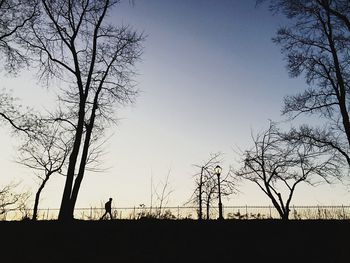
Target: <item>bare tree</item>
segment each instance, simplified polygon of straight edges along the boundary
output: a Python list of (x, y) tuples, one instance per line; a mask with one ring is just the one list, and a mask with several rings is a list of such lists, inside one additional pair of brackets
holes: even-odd
[(338, 176), (341, 172), (337, 156), (329, 154), (327, 150), (322, 151), (309, 146), (308, 144), (296, 143), (290, 139), (290, 133), (283, 133), (278, 129), (274, 123), (270, 123), (269, 129), (253, 137), (253, 147), (243, 153), (242, 167), (234, 173), (239, 177), (248, 180), (256, 184), (269, 198), (283, 220), (288, 220), (290, 209), (290, 205), (297, 186), (302, 183), (306, 183), (310, 185), (315, 185), (323, 181), (330, 182), (332, 178)]
[(37, 173), (37, 177), (41, 180), (35, 196), (32, 219), (37, 220), (38, 208), (41, 194), (45, 186), (52, 175), (56, 173), (62, 174), (64, 168), (65, 169), (67, 157), (70, 151), (72, 144), (71, 138), (67, 132), (60, 127), (59, 123), (53, 123), (41, 121), (41, 132), (38, 132), (35, 137), (31, 136), (19, 147), (19, 163), (33, 170)]
[(164, 181), (157, 185), (158, 186), (153, 187), (154, 191), (152, 195), (154, 194), (156, 198), (156, 205), (155, 203), (156, 210), (156, 218), (159, 218), (166, 217), (166, 215), (163, 210), (165, 209), (163, 209), (168, 203), (171, 195), (174, 191), (174, 190), (170, 188), (170, 184), (169, 179), (171, 172), (171, 170), (169, 170), (167, 175)]
[(349, 151), (350, 147), (349, 91), (350, 71), (349, 56), (350, 52), (350, 6), (349, 1), (337, 0), (270, 0), (270, 10), (284, 14), (291, 22), (290, 26), (280, 28), (273, 41), (282, 47), (282, 52), (285, 56), (290, 75), (294, 77), (304, 75), (309, 88), (298, 94), (285, 97), (283, 112), (294, 118), (302, 114), (317, 115), (323, 119), (325, 127), (317, 127), (305, 126), (299, 131), (299, 136), (305, 135), (310, 143), (338, 151), (350, 165)]
[[(57, 151), (62, 149), (57, 149), (56, 136), (57, 130), (52, 134), (48, 124), (43, 121), (42, 117), (33, 110), (28, 108), (24, 110), (22, 106), (8, 92), (2, 92), (0, 95), (0, 121), (6, 124), (10, 124), (11, 131), (18, 139), (23, 140), (23, 142), (19, 149), (20, 157), (19, 163), (33, 169), (40, 170), (45, 172), (45, 178), (43, 178), (40, 186), (36, 194), (33, 212), (33, 220), (36, 220), (39, 200), (41, 192), (52, 173), (54, 173), (60, 169), (64, 162), (64, 160), (60, 167), (56, 167), (62, 153)], [(27, 209), (21, 209), (25, 211), (25, 216), (28, 218)], [(64, 154), (68, 154), (67, 150)]]
[[(206, 219), (209, 220), (210, 218), (210, 209), (215, 201), (219, 200), (219, 183), (217, 177), (215, 173), (215, 167), (208, 169), (206, 176), (203, 189), (203, 196), (205, 201), (206, 211)], [(225, 174), (221, 174), (219, 178), (220, 182), (220, 191), (221, 197), (229, 198), (229, 196), (238, 192), (237, 185), (237, 181), (230, 167)]]
[(126, 26), (118, 27), (107, 23), (106, 18), (111, 9), (118, 4), (120, 0), (103, 0), (91, 1), (79, 0), (75, 1), (67, 0), (41, 0), (41, 10), (40, 23), (33, 23), (28, 31), (22, 35), (21, 43), (31, 51), (33, 63), (39, 67), (39, 76), (49, 84), (53, 78), (62, 82), (60, 100), (69, 114), (69, 119), (60, 118), (61, 121), (74, 128), (74, 140), (72, 149), (69, 156), (67, 174), (59, 216), (59, 220), (72, 219), (75, 205), (81, 184), (84, 177), (92, 137), (102, 132), (107, 125), (114, 122), (113, 113), (117, 104), (123, 104), (133, 102), (136, 92), (132, 80), (135, 62), (139, 59), (142, 50), (141, 43), (144, 37)]
[(208, 218), (208, 213), (211, 201), (212, 194), (216, 186), (215, 184), (211, 187), (211, 170), (212, 172), (217, 164), (221, 163), (221, 159), (222, 153), (211, 154), (210, 158), (201, 165), (195, 165), (193, 166), (200, 171), (194, 175), (195, 183), (196, 187), (190, 199), (187, 203), (192, 203), (198, 206), (198, 219), (201, 220), (203, 219), (203, 199), (205, 195), (206, 197), (205, 201), (207, 205), (207, 216)]
[(38, 176), (40, 179), (40, 185), (36, 193), (33, 211), (33, 220), (36, 220), (39, 202), (41, 193), (52, 174), (57, 173), (61, 173), (72, 145), (72, 131), (62, 126), (58, 120), (51, 115), (45, 117), (32, 109), (28, 108), (24, 110), (22, 105), (18, 104), (17, 99), (13, 98), (9, 93), (4, 92), (0, 94), (0, 108), (2, 112), (0, 112), (1, 119), (5, 124), (9, 124), (12, 134), (20, 141), (19, 152), (19, 159), (18, 163), (39, 172)]
[(1, 59), (4, 59), (4, 64), (5, 68), (8, 72), (15, 73), (18, 68), (24, 64), (28, 63), (28, 58), (25, 54), (22, 49), (18, 47), (18, 32), (25, 30), (29, 23), (33, 21), (38, 15), (37, 4), (37, 0), (0, 0), (0, 54), (2, 54)]
[[(190, 199), (187, 203), (198, 205), (198, 219), (201, 220), (203, 219), (203, 204), (206, 208), (206, 220), (210, 219), (210, 208), (212, 205), (214, 200), (216, 200), (218, 196), (218, 181), (215, 175), (215, 171), (214, 170), (216, 166), (222, 163), (222, 153), (218, 152), (220, 153), (211, 154), (208, 160), (204, 161), (202, 165), (193, 165), (200, 171), (194, 175), (195, 183), (196, 187)], [(230, 169), (225, 175), (220, 177), (221, 195), (224, 196), (229, 196), (237, 191), (236, 182)]]
[(4, 215), (11, 210), (18, 210), (23, 211), (21, 210), (26, 209), (27, 202), (30, 195), (28, 192), (24, 192), (18, 193), (16, 190), (19, 184), (17, 183), (11, 183), (9, 184), (4, 186), (0, 188), (0, 215), (2, 216)]

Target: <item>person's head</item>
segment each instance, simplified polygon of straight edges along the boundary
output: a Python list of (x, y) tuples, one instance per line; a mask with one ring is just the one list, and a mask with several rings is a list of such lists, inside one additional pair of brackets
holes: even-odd
[(112, 198), (109, 198), (109, 201), (112, 201)]

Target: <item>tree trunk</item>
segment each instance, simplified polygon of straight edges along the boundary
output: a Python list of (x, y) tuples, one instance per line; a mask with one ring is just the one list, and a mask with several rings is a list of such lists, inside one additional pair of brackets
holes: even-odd
[(289, 211), (287, 211), (281, 215), (281, 219), (284, 221), (288, 221), (289, 219)]
[(328, 25), (329, 30), (328, 34), (326, 31), (327, 39), (328, 37), (328, 42), (330, 47), (335, 69), (336, 77), (339, 86), (339, 90), (337, 94), (338, 99), (339, 103), (339, 107), (342, 118), (342, 121), (345, 133), (347, 137), (349, 147), (350, 145), (350, 121), (348, 113), (346, 98), (346, 89), (345, 82), (343, 77), (343, 73), (341, 67), (338, 55), (337, 47), (335, 46), (333, 33), (331, 23), (330, 25), (329, 11), (327, 14), (329, 19), (327, 23)]
[(281, 212), (279, 212), (280, 216), (283, 221), (288, 221), (289, 219), (289, 207), (285, 206), (286, 207), (282, 207)]
[(68, 168), (65, 185), (61, 203), (59, 215), (58, 220), (64, 221), (65, 220), (73, 220), (73, 213), (71, 207), (71, 196), (74, 176), (75, 172), (75, 168), (80, 148), (83, 133), (85, 113), (84, 107), (84, 103), (81, 101), (80, 106), (78, 123), (76, 131), (75, 139), (72, 151), (70, 155)]
[(73, 215), (75, 206), (77, 199), (82, 180), (84, 176), (87, 158), (88, 154), (88, 150), (92, 131), (92, 128), (91, 130), (86, 132), (85, 143), (84, 141), (83, 152), (81, 157), (80, 164), (78, 174), (74, 182), (70, 200), (69, 212), (72, 216)]
[(85, 141), (84, 142), (82, 154), (79, 169), (78, 174), (74, 182), (74, 184), (71, 196), (69, 211), (72, 216), (73, 216), (74, 210), (78, 195), (81, 184), (82, 181), (84, 176), (86, 164), (88, 156), (88, 152), (90, 144), (91, 137), (93, 130), (97, 107), (97, 100), (99, 93), (98, 91), (95, 96), (94, 104), (92, 110), (89, 124), (86, 129)]
[[(269, 197), (272, 202), (274, 207), (275, 207), (279, 214), (282, 219), (284, 216), (284, 211), (282, 205), (284, 204), (281, 204), (281, 207), (278, 202), (272, 193), (270, 189), (270, 185), (269, 184), (265, 182), (266, 193), (268, 197)], [(281, 197), (279, 193), (279, 197), (281, 201)]]
[(39, 188), (37, 192), (35, 197), (35, 201), (34, 205), (33, 212), (32, 220), (35, 221), (37, 220), (37, 214), (39, 202), (41, 193), (46, 184), (49, 179), (49, 178), (52, 173), (53, 172), (49, 172), (45, 177), (45, 178)]
[(211, 194), (209, 194), (207, 198), (206, 207), (206, 220), (209, 220), (210, 218), (210, 206)]
[(199, 189), (199, 194), (198, 198), (199, 206), (198, 219), (201, 220), (202, 220), (203, 215), (202, 214), (202, 181), (203, 171), (203, 167), (202, 167), (200, 176)]
[(209, 215), (210, 209), (210, 205), (208, 202), (206, 205), (206, 220), (209, 220), (210, 219)]

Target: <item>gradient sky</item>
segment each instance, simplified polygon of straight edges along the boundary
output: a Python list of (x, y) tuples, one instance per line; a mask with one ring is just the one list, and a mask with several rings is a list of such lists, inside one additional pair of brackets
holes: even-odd
[[(164, 180), (170, 169), (170, 186), (174, 191), (170, 198), (170, 205), (181, 205), (188, 200), (194, 188), (193, 174), (197, 172), (192, 164), (200, 164), (209, 157), (210, 153), (223, 152), (225, 160), (223, 166), (224, 172), (231, 165), (237, 166), (237, 148), (246, 149), (251, 143), (251, 130), (257, 132), (267, 127), (269, 119), (280, 121), (284, 119), (280, 114), (283, 97), (303, 89), (305, 85), (303, 79), (290, 79), (279, 49), (271, 40), (279, 26), (287, 23), (283, 18), (271, 15), (265, 6), (255, 8), (255, 0), (196, 0), (188, 1), (158, 0), (136, 0), (133, 7), (126, 1), (115, 9), (109, 19), (117, 23), (129, 24), (135, 29), (147, 35), (142, 61), (138, 64), (136, 81), (141, 92), (135, 104), (118, 111), (119, 125), (109, 132), (114, 134), (109, 142), (104, 160), (105, 166), (111, 168), (105, 173), (87, 174), (83, 182), (76, 207), (86, 207), (99, 204), (113, 196), (115, 206), (150, 205), (151, 176), (155, 185)], [(23, 103), (41, 109), (50, 105), (54, 89), (42, 88), (27, 71), (15, 79), (2, 75), (0, 88), (12, 89), (15, 95), (21, 98)], [(4, 128), (0, 132), (2, 174), (0, 184), (15, 180), (21, 180), (23, 189), (36, 190), (37, 184), (32, 171), (22, 168), (14, 162), (16, 157), (15, 142)], [(315, 188), (302, 186), (297, 189), (293, 203), (297, 205), (314, 204), (348, 204), (350, 197), (349, 189), (342, 185), (331, 186), (325, 185)], [(242, 193), (223, 201), (224, 205), (263, 205), (271, 203), (256, 186), (249, 183), (242, 183), (239, 189)], [(42, 195), (41, 207), (59, 208), (64, 184), (63, 176), (55, 176), (48, 184)]]

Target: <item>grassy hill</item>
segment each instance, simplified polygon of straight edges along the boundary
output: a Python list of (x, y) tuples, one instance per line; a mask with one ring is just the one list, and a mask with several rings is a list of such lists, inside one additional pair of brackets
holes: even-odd
[(350, 262), (350, 221), (329, 220), (317, 221), (312, 220), (283, 222), (279, 220), (229, 220), (221, 222), (215, 221), (173, 220), (116, 220), (114, 221), (75, 221), (71, 223), (62, 223), (55, 221), (23, 222), (0, 222), (1, 244), (0, 262), (127, 262), (294, 262), (321, 263)]

